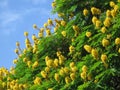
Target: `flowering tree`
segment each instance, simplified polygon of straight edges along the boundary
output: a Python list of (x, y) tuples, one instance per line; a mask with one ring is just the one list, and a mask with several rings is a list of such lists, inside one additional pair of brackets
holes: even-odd
[(16, 46), (15, 53), (19, 56), (12, 62), (17, 65), (15, 67), (11, 67), (10, 71), (4, 68), (5, 67), (0, 68), (0, 90), (119, 90), (120, 88), (120, 59), (119, 61), (120, 55), (120, 31), (119, 33), (120, 25), (120, 0), (116, 1), (116, 0), (111, 1), (109, 0), (100, 0), (102, 1), (94, 0), (83, 0), (85, 1), (77, 0), (55, 0), (52, 4), (53, 9), (53, 13), (58, 13), (58, 18), (53, 20), (49, 18), (47, 22), (43, 26), (42, 28), (38, 28), (36, 24), (33, 25), (33, 28), (39, 31), (38, 36), (34, 35), (32, 37), (34, 44), (31, 43), (28, 37), (28, 32), (24, 32), (26, 49), (21, 50), (19, 42), (16, 42)]

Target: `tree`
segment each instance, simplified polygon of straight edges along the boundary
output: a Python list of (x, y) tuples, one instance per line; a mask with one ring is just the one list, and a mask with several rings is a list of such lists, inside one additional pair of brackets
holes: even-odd
[(19, 42), (16, 43), (17, 48), (15, 51), (18, 56), (18, 58), (13, 61), (17, 66), (11, 68), (9, 71), (4, 68), (0, 68), (0, 73), (2, 85), (3, 88), (16, 90), (75, 90), (119, 90), (120, 88), (120, 59), (119, 61), (120, 55), (120, 31), (119, 33), (120, 25), (120, 11), (119, 13), (120, 5), (120, 0), (116, 1), (116, 0), (111, 1), (107, 0), (96, 1), (98, 0), (90, 1), (86, 0), (82, 1), (78, 0), (55, 0), (52, 4), (53, 9), (53, 13), (58, 13), (58, 18), (54, 20), (49, 19), (43, 26), (43, 28), (38, 28), (36, 24), (33, 25), (33, 28), (39, 31), (38, 33), (38, 37), (34, 35), (32, 37), (34, 44), (31, 43), (28, 37), (28, 32), (25, 32), (24, 34), (26, 38), (25, 41), (26, 48), (21, 51)]

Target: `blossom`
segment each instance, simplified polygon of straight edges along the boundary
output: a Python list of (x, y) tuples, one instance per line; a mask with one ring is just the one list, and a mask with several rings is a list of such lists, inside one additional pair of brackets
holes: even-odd
[(66, 25), (66, 22), (63, 20), (61, 20), (61, 25), (64, 26)]
[(86, 16), (87, 16), (89, 12), (87, 11), (89, 10), (85, 9), (83, 11), (83, 15)]
[(107, 31), (106, 27), (103, 26), (101, 29), (101, 32), (104, 33)]
[(96, 16), (93, 16), (92, 18), (92, 22), (95, 26), (97, 20), (98, 20)]
[(114, 7), (115, 5), (116, 4), (112, 1), (110, 1), (109, 5), (111, 6), (109, 7)]
[(89, 53), (90, 53), (92, 49), (91, 46), (87, 45), (84, 45), (84, 49)]
[(117, 37), (115, 40), (115, 44), (118, 45), (120, 44), (120, 38)]
[(82, 67), (82, 71), (85, 72), (87, 72), (87, 68), (88, 69), (86, 65), (83, 65)]
[(68, 84), (72, 81), (71, 80), (69, 76), (66, 76), (65, 79), (66, 84)]
[(37, 25), (35, 24), (33, 24), (33, 28), (36, 29), (37, 29)]
[(76, 63), (72, 62), (69, 64), (70, 68), (71, 68), (75, 66), (75, 64)]
[(102, 54), (101, 57), (102, 62), (105, 63), (107, 59), (107, 55), (106, 54)]
[(103, 47), (105, 47), (109, 45), (109, 40), (105, 39), (103, 39), (102, 42)]
[(90, 32), (86, 32), (86, 35), (88, 38), (91, 37), (92, 33)]
[(66, 31), (62, 31), (61, 33), (65, 38), (66, 36)]
[(91, 52), (92, 56), (96, 59), (98, 58), (98, 51), (96, 49), (92, 49)]
[(111, 11), (109, 10), (106, 11), (106, 15), (107, 17), (111, 16)]
[(76, 76), (76, 74), (75, 73), (71, 73), (70, 76), (71, 80), (75, 80)]

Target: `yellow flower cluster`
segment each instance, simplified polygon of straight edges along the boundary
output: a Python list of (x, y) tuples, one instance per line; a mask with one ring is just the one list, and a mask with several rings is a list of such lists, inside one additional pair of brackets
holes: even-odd
[(70, 54), (71, 54), (75, 52), (75, 47), (73, 47), (72, 44), (69, 48)]
[(115, 44), (118, 45), (120, 45), (120, 38), (118, 36), (115, 40)]
[(87, 38), (91, 37), (92, 33), (88, 31), (87, 33), (86, 31), (86, 37), (89, 37)]
[(102, 40), (102, 45), (103, 47), (107, 47), (109, 44), (110, 43), (109, 40), (105, 39)]
[(92, 15), (97, 15), (101, 14), (101, 10), (95, 7), (92, 7), (91, 9)]
[(91, 52), (92, 56), (96, 59), (98, 59), (98, 53), (97, 49), (92, 49)]
[(75, 36), (77, 36), (79, 33), (80, 28), (76, 25), (73, 25), (72, 27), (75, 32)]
[(87, 71), (88, 69), (86, 65), (83, 65), (82, 69), (82, 73), (80, 75), (83, 80), (86, 80), (87, 75)]
[(84, 49), (89, 53), (91, 53), (92, 47), (88, 45), (84, 45)]
[(83, 10), (83, 15), (86, 16), (89, 14), (88, 10), (86, 9)]
[(66, 31), (62, 31), (61, 34), (64, 36), (62, 37), (66, 37)]
[(36, 77), (34, 81), (34, 84), (38, 84), (38, 85), (42, 82), (40, 77)]
[(107, 59), (107, 55), (106, 54), (102, 54), (101, 57), (101, 59), (103, 63), (106, 68), (108, 67), (108, 65), (106, 61)]

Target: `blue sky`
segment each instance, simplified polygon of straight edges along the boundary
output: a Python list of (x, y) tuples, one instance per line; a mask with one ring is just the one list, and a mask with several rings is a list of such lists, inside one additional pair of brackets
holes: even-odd
[(43, 27), (43, 25), (48, 19), (49, 18), (54, 18), (54, 17), (51, 13), (52, 8), (51, 5), (51, 4), (53, 0), (0, 0), (0, 67), (4, 66), (5, 67), (9, 69), (13, 65), (12, 61), (16, 58), (17, 58), (17, 56), (14, 52), (14, 50), (16, 47), (15, 43), (17, 42), (15, 41), (19, 41), (22, 49), (24, 49), (25, 45), (24, 44), (24, 40), (25, 38), (23, 34), (25, 30), (29, 32), (29, 38), (31, 38), (32, 34), (36, 34), (37, 36), (37, 31), (32, 28), (33, 23), (34, 24), (37, 24), (38, 27)]

